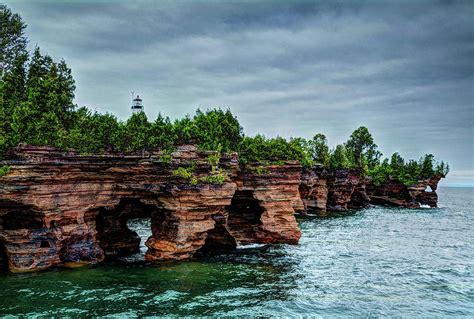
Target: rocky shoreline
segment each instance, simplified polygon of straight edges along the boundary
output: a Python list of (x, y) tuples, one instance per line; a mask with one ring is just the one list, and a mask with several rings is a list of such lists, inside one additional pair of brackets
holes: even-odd
[[(136, 233), (128, 228), (126, 223), (129, 218), (151, 218), (152, 235), (146, 242), (146, 261), (157, 262), (191, 259), (197, 252), (230, 251), (240, 245), (256, 243), (274, 244), (278, 243), (297, 244), (301, 234), (294, 215), (362, 208), (372, 204), (415, 208), (425, 204), (435, 208), (437, 204), (436, 188), (441, 176), (435, 176), (408, 187), (396, 180), (390, 180), (381, 185), (375, 185), (356, 170), (344, 170), (328, 171), (319, 166), (305, 170), (297, 161), (287, 161), (279, 165), (239, 165), (237, 153), (222, 154), (216, 163), (220, 172), (225, 172), (217, 184), (208, 176), (214, 176), (216, 168), (210, 159), (217, 153), (200, 151), (191, 145), (183, 145), (170, 155), (157, 152), (144, 156), (102, 155), (86, 156), (58, 151), (54, 148), (25, 146), (17, 147), (1, 165), (9, 165), (10, 171), (0, 179), (0, 268), (13, 272), (35, 271), (55, 267), (97, 263), (133, 253), (139, 249), (140, 239)], [(175, 172), (181, 168), (192, 168), (192, 181)]]

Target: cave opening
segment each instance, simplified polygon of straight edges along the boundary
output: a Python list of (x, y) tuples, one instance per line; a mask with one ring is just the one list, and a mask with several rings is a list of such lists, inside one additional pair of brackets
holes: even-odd
[(260, 205), (258, 200), (254, 198), (253, 191), (247, 190), (237, 190), (231, 202), (231, 205), (227, 207), (228, 215), (228, 227), (231, 234), (237, 241), (239, 245), (243, 245), (254, 242), (258, 228), (262, 225), (261, 218), (264, 210)]
[(431, 193), (433, 192), (433, 188), (432, 190), (431, 186), (428, 185), (425, 190), (426, 191), (424, 192)]
[(100, 208), (96, 216), (96, 224), (97, 238), (101, 247), (104, 251), (106, 260), (114, 260), (119, 259), (126, 262), (143, 261), (147, 249), (145, 245), (146, 240), (152, 235), (152, 228), (159, 224), (164, 218), (164, 212), (154, 205), (145, 204), (137, 198), (122, 198), (118, 205), (111, 209)]
[(29, 207), (25, 206), (26, 207), (15, 207), (7, 211), (9, 212), (0, 216), (0, 225), (3, 230), (8, 230), (31, 229), (39, 229), (44, 227), (43, 219), (41, 215), (36, 212), (32, 211)]
[(197, 255), (208, 255), (224, 253), (236, 250), (238, 244), (236, 239), (231, 235), (229, 228), (226, 224), (226, 215), (220, 213), (211, 215), (213, 220), (214, 220), (215, 224), (214, 228), (208, 231), (206, 239), (204, 245), (197, 251)]

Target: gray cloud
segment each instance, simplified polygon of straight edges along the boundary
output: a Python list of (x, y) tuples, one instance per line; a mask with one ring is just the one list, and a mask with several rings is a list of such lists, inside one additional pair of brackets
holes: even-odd
[(27, 30), (32, 46), (36, 44), (56, 58), (64, 58), (72, 68), (77, 84), (76, 102), (102, 112), (109, 111), (124, 119), (129, 116), (129, 96), (132, 89), (143, 95), (148, 116), (152, 119), (160, 112), (175, 118), (194, 111), (198, 107), (230, 107), (242, 123), (247, 134), (263, 133), (270, 135), (311, 137), (315, 132), (325, 132), (332, 145), (344, 141), (359, 124), (368, 126), (386, 156), (397, 150), (407, 157), (418, 158), (422, 153), (431, 152), (450, 162), (454, 172), (445, 184), (474, 184), (473, 126), (474, 26), (472, 2), (418, 1), (336, 3), (332, 2), (291, 2), (271, 1), (257, 3), (189, 2), (109, 2), (58, 2), (6, 1), (10, 7), (21, 14), (29, 26)]

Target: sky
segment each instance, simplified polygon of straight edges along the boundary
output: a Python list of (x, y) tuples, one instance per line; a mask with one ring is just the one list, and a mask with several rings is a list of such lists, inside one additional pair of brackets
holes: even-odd
[(229, 108), (237, 116), (247, 135), (262, 133), (268, 136), (299, 136), (310, 138), (316, 133), (325, 133), (332, 147), (347, 140), (352, 131), (362, 125), (367, 126), (385, 157), (397, 151), (405, 157), (418, 159), (424, 153), (432, 153), (438, 158), (450, 162), (451, 172), (441, 186), (474, 186), (474, 1), (468, 1), (203, 1), (8, 1), (2, 1), (22, 16), (28, 26), (26, 31), (31, 49), (37, 45), (55, 59), (64, 58), (73, 71), (76, 82), (76, 104), (102, 112), (111, 112), (123, 121), (131, 115), (131, 90), (142, 96), (148, 118), (153, 121), (159, 112), (173, 119), (194, 113), (198, 107), (203, 110), (214, 107)]

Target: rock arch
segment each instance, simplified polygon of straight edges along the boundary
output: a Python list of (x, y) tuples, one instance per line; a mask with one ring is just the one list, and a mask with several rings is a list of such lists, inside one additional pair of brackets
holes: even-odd
[(261, 232), (262, 220), (261, 220), (264, 210), (257, 199), (254, 196), (254, 192), (251, 190), (237, 190), (231, 202), (231, 205), (227, 207), (228, 215), (228, 227), (232, 236), (236, 239), (239, 244), (246, 244), (254, 242), (258, 240), (259, 232)]
[(103, 249), (106, 259), (114, 259), (118, 257), (129, 255), (139, 251), (141, 239), (139, 235), (128, 227), (127, 221), (132, 218), (151, 218), (153, 225), (158, 225), (164, 218), (164, 212), (155, 205), (145, 204), (139, 198), (123, 197), (116, 206), (111, 208), (107, 207), (98, 208), (95, 214), (95, 222), (96, 236), (100, 246)]

